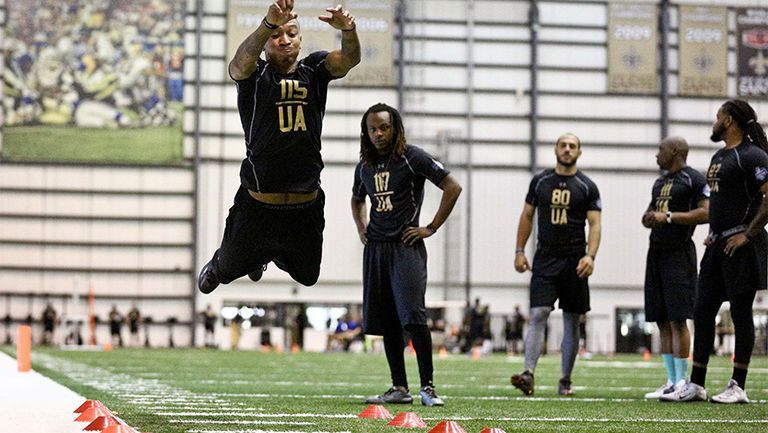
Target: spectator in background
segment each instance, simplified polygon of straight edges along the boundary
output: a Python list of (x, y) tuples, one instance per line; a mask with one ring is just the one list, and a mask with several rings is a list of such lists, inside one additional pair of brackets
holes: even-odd
[(525, 316), (521, 311), (519, 305), (516, 305), (513, 316), (507, 320), (505, 328), (505, 334), (507, 342), (507, 347), (508, 353), (515, 354), (521, 353), (519, 345), (522, 342), (524, 326), (527, 320)]
[(129, 328), (130, 336), (130, 345), (133, 347), (138, 347), (141, 343), (139, 333), (139, 329), (141, 322), (141, 315), (137, 307), (135, 301), (129, 311), (127, 316)]
[(57, 320), (57, 314), (55, 310), (52, 306), (50, 302), (48, 302), (42, 314), (43, 331), (42, 340), (42, 345), (48, 345), (52, 344), (53, 340), (54, 331)]
[(108, 315), (110, 328), (111, 341), (113, 346), (118, 345), (119, 347), (123, 347), (123, 342), (121, 332), (122, 327), (124, 320), (123, 316), (119, 313), (115, 304), (113, 304), (111, 309)]
[(210, 348), (214, 348), (217, 346), (215, 340), (215, 326), (217, 319), (217, 314), (213, 310), (211, 304), (208, 304), (205, 311), (203, 313), (203, 319), (205, 331), (205, 346)]

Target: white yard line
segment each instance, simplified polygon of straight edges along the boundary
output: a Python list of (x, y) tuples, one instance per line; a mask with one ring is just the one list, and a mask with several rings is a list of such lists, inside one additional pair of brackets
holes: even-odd
[(349, 431), (340, 431), (336, 432), (322, 431), (314, 431), (310, 432), (302, 431), (268, 430), (254, 429), (256, 430), (250, 429), (252, 430), (188, 430), (188, 433), (352, 433)]
[[(682, 423), (709, 424), (768, 424), (768, 419), (760, 420), (726, 419), (680, 419), (636, 418), (586, 418), (564, 417), (554, 417), (550, 418), (540, 417), (502, 417), (498, 418), (482, 417), (456, 417), (450, 419), (457, 421), (482, 420), (480, 421), (523, 421), (546, 422), (576, 422), (583, 423), (587, 422), (602, 423)], [(423, 420), (441, 420), (445, 418), (432, 418), (424, 417)]]
[(290, 417), (325, 418), (342, 419), (357, 418), (357, 415), (349, 414), (327, 414), (305, 413), (253, 413), (231, 412), (159, 412), (154, 415), (163, 416), (173, 416), (177, 417), (192, 416), (196, 417), (207, 416), (219, 416), (242, 417), (265, 418), (281, 418)]
[(232, 425), (253, 425), (251, 424), (260, 425), (279, 425), (302, 426), (308, 426), (315, 425), (318, 423), (295, 421), (270, 421), (250, 420), (246, 421), (240, 420), (220, 420), (198, 419), (187, 420), (175, 419), (171, 419), (166, 422), (180, 424), (209, 424)]

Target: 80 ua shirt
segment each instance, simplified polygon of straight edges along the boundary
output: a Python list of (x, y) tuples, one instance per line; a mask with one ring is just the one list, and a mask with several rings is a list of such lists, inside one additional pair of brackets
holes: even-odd
[(371, 201), (370, 220), (367, 227), (367, 239), (376, 241), (399, 240), (403, 230), (409, 226), (418, 226), (421, 207), (423, 201), (425, 180), (428, 179), (437, 186), (449, 173), (441, 164), (425, 151), (415, 146), (408, 145), (403, 157), (390, 156), (384, 157), (373, 166), (362, 162), (357, 164), (353, 185), (353, 196), (358, 200), (364, 200), (367, 195)]
[(241, 166), (240, 176), (242, 185), (251, 190), (264, 193), (287, 192), (303, 193), (318, 190), (323, 163), (320, 154), (321, 144), (322, 122), (325, 110), (328, 83), (334, 78), (327, 69), (325, 63), (328, 52), (320, 51), (311, 54), (298, 62), (296, 70), (289, 74), (278, 74), (262, 59), (258, 59), (256, 71), (244, 80), (236, 81), (238, 90), (238, 107), (246, 143), (246, 157)]
[(586, 243), (585, 230), (585, 223), (588, 211), (601, 211), (602, 207), (598, 188), (591, 179), (579, 171), (570, 176), (558, 175), (554, 169), (548, 169), (534, 176), (530, 184), (528, 193), (525, 200), (529, 204), (536, 207), (538, 216), (538, 248), (549, 254), (558, 255), (566, 255), (583, 253)]

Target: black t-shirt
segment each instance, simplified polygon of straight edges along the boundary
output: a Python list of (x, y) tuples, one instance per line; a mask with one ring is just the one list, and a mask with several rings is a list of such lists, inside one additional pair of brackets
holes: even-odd
[[(661, 176), (656, 180), (652, 189), (652, 197), (648, 209), (658, 212), (687, 212), (698, 207), (698, 203), (709, 198), (710, 190), (704, 175), (692, 168), (687, 166), (673, 173), (667, 173)], [(650, 235), (651, 246), (658, 247), (675, 247), (687, 244), (695, 230), (696, 225), (666, 224), (652, 229)]]
[(759, 189), (768, 179), (768, 155), (761, 148), (746, 140), (733, 149), (722, 148), (718, 150), (712, 158), (707, 175), (707, 179), (711, 192), (709, 216), (711, 232), (717, 234), (743, 224), (749, 224), (755, 216), (762, 200), (762, 194)]
[(322, 122), (325, 110), (328, 83), (334, 78), (324, 65), (328, 52), (318, 51), (299, 61), (295, 71), (289, 74), (280, 74), (273, 71), (264, 60), (259, 59), (256, 71), (244, 80), (236, 81), (238, 92), (238, 108), (245, 136), (246, 156), (241, 166), (240, 176), (242, 185), (250, 190), (267, 193), (284, 192), (304, 193), (316, 190), (320, 183), (320, 175), (323, 165), (320, 153), (321, 147)]
[(525, 201), (536, 208), (538, 216), (538, 249), (548, 254), (559, 255), (569, 255), (583, 253), (586, 244), (585, 231), (585, 223), (588, 211), (601, 211), (602, 206), (598, 189), (594, 182), (578, 170), (575, 175), (567, 176), (558, 175), (553, 168), (539, 173), (532, 178)]
[(428, 179), (437, 186), (449, 173), (441, 164), (425, 151), (415, 146), (408, 145), (403, 156), (399, 157), (393, 155), (384, 158), (373, 167), (361, 161), (356, 167), (353, 185), (353, 196), (359, 200), (364, 200), (367, 194), (371, 202), (370, 219), (367, 229), (367, 239), (383, 241), (400, 239), (403, 230), (409, 226), (418, 226), (421, 206), (423, 201), (425, 180)]

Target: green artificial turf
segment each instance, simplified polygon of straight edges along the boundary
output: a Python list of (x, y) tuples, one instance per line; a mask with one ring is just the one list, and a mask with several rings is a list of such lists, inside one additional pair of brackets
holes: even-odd
[(182, 161), (182, 132), (180, 126), (166, 127), (154, 127), (130, 129), (106, 129), (47, 126), (33, 126), (31, 127), (9, 127), (4, 130), (3, 158), (8, 160), (31, 161), (57, 161), (149, 164), (176, 163)]
[[(356, 416), (366, 408), (362, 398), (385, 391), (390, 383), (384, 354), (231, 352), (199, 349), (119, 349), (109, 352), (74, 352), (35, 348), (33, 352), (33, 368), (88, 398), (101, 400), (132, 426), (143, 432), (164, 433), (191, 432), (340, 432), (367, 433), (404, 431), (377, 419), (360, 419)], [(705, 402), (687, 403), (664, 403), (644, 400), (642, 395), (664, 382), (664, 371), (660, 360), (644, 361), (638, 356), (596, 357), (590, 360), (578, 359), (573, 376), (576, 395), (568, 398), (556, 395), (560, 364), (559, 355), (543, 356), (536, 374), (536, 391), (534, 397), (524, 397), (508, 383), (510, 374), (522, 371), (523, 359), (496, 355), (475, 360), (459, 354), (441, 358), (435, 355), (435, 380), (437, 392), (447, 400), (444, 408), (425, 408), (419, 404), (386, 406), (393, 416), (402, 411), (415, 411), (431, 429), (441, 420), (456, 420), (467, 433), (479, 433), (484, 427), (499, 427), (508, 432), (703, 432), (768, 432), (768, 358), (754, 357), (746, 386), (753, 405), (717, 405)], [(712, 357), (707, 384), (710, 395), (720, 392), (731, 374), (731, 364), (728, 358)], [(412, 393), (418, 394), (418, 375), (415, 358), (409, 355), (406, 360)]]

